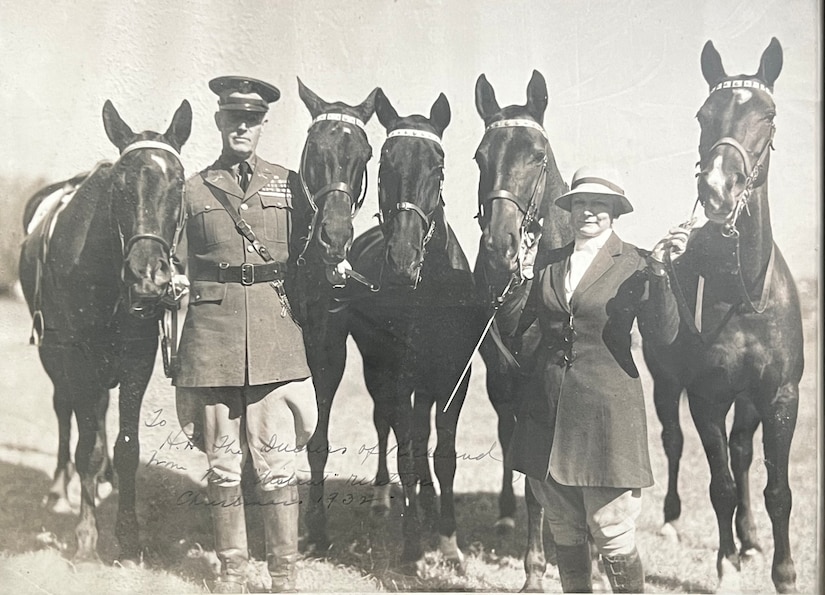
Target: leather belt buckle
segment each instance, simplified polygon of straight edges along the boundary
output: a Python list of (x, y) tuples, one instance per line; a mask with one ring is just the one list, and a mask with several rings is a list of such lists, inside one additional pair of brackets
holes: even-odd
[(254, 265), (250, 263), (244, 263), (240, 266), (241, 276), (241, 284), (247, 286), (254, 284), (255, 280), (255, 274)]

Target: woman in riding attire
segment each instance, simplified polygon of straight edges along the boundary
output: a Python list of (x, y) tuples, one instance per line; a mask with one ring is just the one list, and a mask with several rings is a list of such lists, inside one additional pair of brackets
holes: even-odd
[(613, 230), (614, 219), (633, 210), (614, 174), (584, 167), (575, 172), (570, 191), (556, 200), (558, 206), (570, 212), (575, 241), (561, 248), (538, 252), (535, 280), (518, 328), (525, 329), (538, 317), (542, 339), (533, 357), (534, 365), (527, 378), (516, 428), (507, 455), (514, 469), (526, 474), (534, 493), (544, 509), (557, 545), (559, 574), (564, 592), (588, 592), (592, 590), (589, 533), (604, 561), (605, 570), (614, 592), (641, 592), (644, 588), (644, 574), (635, 542), (635, 522), (641, 507), (641, 488), (653, 485), (649, 459), (645, 409), (641, 381), (631, 354), (631, 328), (637, 317), (644, 340), (667, 344), (675, 340), (680, 320), (662, 261), (666, 249), (676, 257), (684, 251), (688, 230), (674, 227), (650, 254), (622, 241)]

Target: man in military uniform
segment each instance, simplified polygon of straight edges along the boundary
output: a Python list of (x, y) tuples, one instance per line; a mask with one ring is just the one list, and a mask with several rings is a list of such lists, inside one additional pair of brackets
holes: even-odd
[(295, 591), (299, 505), (294, 473), (296, 456), (314, 432), (317, 413), (300, 327), (293, 320), (283, 287), (288, 251), (295, 173), (257, 157), (256, 148), (266, 121), (269, 104), (277, 101), (281, 93), (272, 85), (252, 78), (227, 76), (211, 80), (208, 87), (219, 96), (215, 120), (223, 142), (222, 153), (215, 163), (186, 181), (185, 263), (191, 287), (189, 305), (179, 347), (179, 368), (174, 379), (179, 417), (183, 429), (206, 454), (209, 467), (207, 489), (221, 574), (213, 592), (239, 592), (244, 590), (248, 554), (240, 471), (249, 457), (254, 468), (265, 529), (268, 567), (274, 592)]

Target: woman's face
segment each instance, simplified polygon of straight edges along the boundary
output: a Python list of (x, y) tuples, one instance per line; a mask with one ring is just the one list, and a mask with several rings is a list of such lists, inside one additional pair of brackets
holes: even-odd
[(583, 194), (573, 197), (571, 207), (571, 221), (575, 235), (579, 238), (596, 237), (612, 226), (613, 217), (612, 212), (612, 198), (605, 196)]

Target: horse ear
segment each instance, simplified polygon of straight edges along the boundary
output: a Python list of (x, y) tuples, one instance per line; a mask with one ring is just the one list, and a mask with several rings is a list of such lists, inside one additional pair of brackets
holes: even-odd
[(381, 88), (378, 88), (376, 92), (375, 101), (375, 112), (381, 124), (387, 129), (398, 119), (398, 114)]
[(727, 76), (722, 64), (721, 58), (712, 41), (708, 40), (703, 48), (701, 56), (701, 68), (704, 77), (709, 86), (713, 86), (719, 81)]
[(174, 114), (171, 124), (163, 136), (170, 142), (175, 149), (179, 151), (183, 145), (188, 139), (191, 133), (192, 115), (192, 111), (190, 103), (185, 98)]
[(440, 136), (449, 124), (451, 120), (451, 112), (450, 105), (446, 97), (442, 92), (432, 106), (430, 113), (430, 121), (436, 128)]
[(375, 99), (379, 89), (377, 87), (372, 90), (365, 100), (359, 105), (354, 108), (358, 113), (361, 120), (366, 124), (375, 112)]
[(298, 82), (299, 92), (299, 96), (309, 111), (312, 117), (314, 118), (325, 111), (329, 103), (325, 101), (303, 84), (300, 78), (296, 77)]
[(111, 142), (120, 150), (126, 147), (135, 136), (131, 128), (122, 120), (114, 106), (110, 100), (106, 100), (102, 112), (104, 127), (107, 135)]
[(542, 74), (534, 69), (532, 76), (527, 88), (527, 101), (526, 108), (538, 123), (543, 123), (544, 113), (548, 104), (548, 94), (545, 80)]
[(770, 88), (772, 88), (781, 71), (783, 64), (783, 50), (778, 40), (773, 36), (771, 41), (763, 53), (761, 58), (759, 70), (755, 76), (761, 80), (765, 81)]
[(477, 80), (475, 88), (475, 104), (478, 112), (482, 119), (486, 122), (489, 117), (501, 110), (496, 99), (494, 90), (492, 86), (487, 80), (485, 75), (481, 74)]

